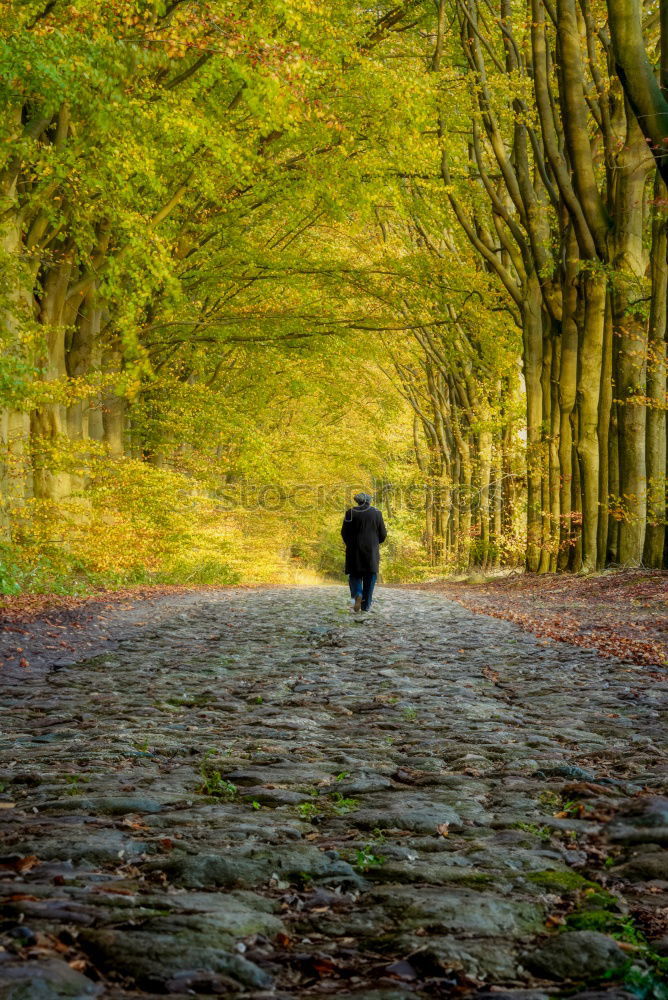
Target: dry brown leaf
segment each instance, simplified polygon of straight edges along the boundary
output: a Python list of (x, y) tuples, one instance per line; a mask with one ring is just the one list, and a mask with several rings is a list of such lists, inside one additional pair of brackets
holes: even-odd
[(18, 859), (13, 866), (14, 870), (20, 873), (29, 871), (41, 862), (38, 857), (34, 855), (29, 855)]
[(22, 873), (28, 871), (40, 863), (37, 856), (31, 855), (30, 856), (20, 857), (16, 859), (0, 864), (0, 869), (14, 871), (18, 873)]

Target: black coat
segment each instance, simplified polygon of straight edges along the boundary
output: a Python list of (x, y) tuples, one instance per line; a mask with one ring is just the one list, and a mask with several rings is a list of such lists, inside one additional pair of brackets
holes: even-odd
[(360, 576), (367, 573), (378, 573), (380, 559), (379, 546), (386, 538), (387, 534), (381, 511), (366, 503), (347, 510), (342, 524), (341, 535), (346, 547), (345, 573)]

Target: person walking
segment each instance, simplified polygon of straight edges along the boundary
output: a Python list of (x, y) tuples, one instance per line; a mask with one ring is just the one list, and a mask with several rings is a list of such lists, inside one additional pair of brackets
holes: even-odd
[(348, 575), (353, 612), (368, 612), (372, 603), (373, 593), (378, 574), (380, 557), (379, 546), (385, 541), (387, 534), (381, 511), (372, 506), (372, 496), (361, 491), (354, 496), (355, 506), (346, 510), (341, 531), (341, 535), (346, 547), (345, 572)]

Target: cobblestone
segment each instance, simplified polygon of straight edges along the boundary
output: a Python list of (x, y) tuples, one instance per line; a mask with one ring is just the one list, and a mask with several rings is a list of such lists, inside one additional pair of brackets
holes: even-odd
[[(65, 662), (41, 652), (29, 670), (8, 669), (3, 677), (0, 785), (1, 1000), (105, 997), (117, 1000), (161, 995), (290, 999), (324, 995), (373, 1000), (494, 994), (528, 1000), (577, 994), (623, 996), (628, 954), (643, 975), (655, 975), (647, 942), (665, 940), (668, 899), (665, 680), (641, 668), (528, 634), (509, 623), (473, 613), (437, 595), (391, 589), (379, 592), (376, 609), (359, 625), (347, 610), (343, 587), (213, 592), (135, 605), (131, 620), (107, 621), (104, 653), (73, 652)], [(642, 946), (626, 951), (614, 941), (637, 917)]]

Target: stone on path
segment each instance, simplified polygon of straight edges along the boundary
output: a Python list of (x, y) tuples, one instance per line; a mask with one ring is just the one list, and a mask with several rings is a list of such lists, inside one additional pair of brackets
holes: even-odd
[(627, 956), (616, 941), (609, 937), (600, 933), (588, 931), (575, 931), (561, 934), (548, 940), (543, 946), (535, 950), (528, 956), (527, 963), (531, 970), (543, 974), (551, 979), (564, 980), (584, 980), (604, 976), (627, 964)]
[(103, 991), (102, 985), (94, 982), (69, 966), (66, 962), (56, 958), (51, 958), (43, 961), (25, 960), (7, 960), (7, 955), (0, 958), (0, 999), (5, 1000), (59, 1000), (64, 997), (70, 1000), (86, 1000), (100, 996)]
[[(668, 681), (658, 673), (529, 635), (509, 623), (478, 615), (431, 593), (380, 589), (376, 609), (359, 628), (352, 622), (343, 587), (206, 592), (142, 602), (104, 627), (109, 641), (88, 660), (49, 661), (48, 645), (32, 658), (34, 669), (1, 673), (0, 846), (0, 1000), (102, 997), (129, 1000), (167, 995), (287, 1000), (324, 996), (360, 1000), (474, 996), (491, 1000), (618, 1000), (629, 996), (625, 975), (631, 961), (641, 979), (659, 974), (644, 939), (666, 954), (668, 900), (665, 697)], [(86, 649), (86, 624), (72, 648)]]

